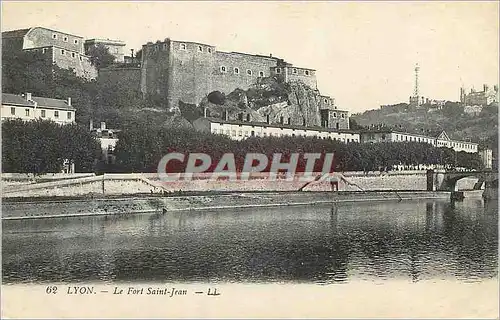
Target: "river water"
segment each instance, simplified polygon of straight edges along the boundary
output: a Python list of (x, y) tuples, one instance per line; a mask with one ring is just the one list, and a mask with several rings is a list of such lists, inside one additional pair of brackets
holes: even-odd
[(143, 282), (173, 281), (178, 282), (299, 282), (323, 284), (359, 280), (374, 281), (396, 279), (415, 281), (438, 279), (471, 282), (497, 277), (498, 255), (498, 204), (477, 199), (451, 203), (446, 201), (363, 202), (313, 206), (212, 211), (102, 217), (64, 218), (15, 221), (3, 221), (3, 283), (95, 282)]

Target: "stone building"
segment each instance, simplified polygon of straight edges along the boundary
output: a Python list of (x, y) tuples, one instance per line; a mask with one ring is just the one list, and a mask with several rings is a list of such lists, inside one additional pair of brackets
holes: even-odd
[(125, 42), (119, 40), (105, 39), (87, 39), (84, 44), (85, 51), (88, 55), (89, 50), (93, 47), (98, 45), (102, 45), (107, 48), (109, 53), (115, 57), (114, 62), (119, 63), (124, 63), (124, 52)]
[(71, 98), (65, 100), (42, 97), (36, 97), (29, 93), (21, 95), (2, 93), (2, 102), (1, 117), (2, 121), (10, 119), (21, 119), (27, 121), (38, 119), (51, 120), (59, 124), (70, 124), (75, 122), (75, 115), (76, 109), (71, 104)]
[(470, 90), (470, 93), (467, 94), (465, 88), (460, 88), (460, 100), (463, 106), (485, 106), (489, 105), (493, 103), (498, 103), (498, 85), (493, 86), (493, 89), (484, 83), (482, 91), (476, 91), (473, 89)]
[[(180, 101), (185, 103), (198, 105), (210, 92), (219, 91), (228, 94), (238, 88), (246, 90), (263, 78), (272, 77), (290, 84), (300, 82), (314, 90), (316, 95), (322, 97), (316, 104), (307, 106), (312, 110), (304, 110), (303, 113), (314, 113), (318, 116), (308, 116), (303, 125), (308, 126), (322, 126), (330, 128), (349, 129), (348, 111), (337, 110), (333, 100), (329, 97), (320, 95), (317, 89), (316, 71), (313, 69), (295, 66), (277, 57), (258, 55), (236, 52), (227, 52), (217, 51), (216, 46), (194, 42), (176, 41), (168, 38), (163, 41), (151, 42), (143, 45), (142, 52), (140, 88), (143, 96), (156, 95), (166, 98), (169, 110), (177, 107)], [(303, 115), (296, 119), (290, 119), (294, 123), (304, 123)]]
[(42, 53), (47, 59), (61, 68), (66, 69), (72, 69), (77, 76), (89, 79), (95, 79), (97, 76), (97, 69), (91, 64), (90, 59), (85, 53), (84, 48), (83, 37), (78, 36), (63, 32), (41, 27), (33, 27), (31, 28), (2, 32), (2, 51), (33, 51)]

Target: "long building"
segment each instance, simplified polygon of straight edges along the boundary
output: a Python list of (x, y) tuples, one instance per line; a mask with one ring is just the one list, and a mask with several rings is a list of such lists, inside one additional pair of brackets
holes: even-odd
[(390, 142), (419, 142), (428, 143), (436, 147), (445, 147), (453, 149), (455, 151), (464, 151), (470, 153), (478, 153), (478, 144), (473, 142), (456, 140), (450, 139), (446, 132), (442, 131), (438, 136), (430, 136), (424, 135), (391, 130), (392, 129), (384, 129), (375, 131), (373, 130), (360, 131), (360, 142), (363, 143)]
[(280, 137), (284, 136), (301, 137), (316, 137), (320, 139), (331, 139), (347, 143), (352, 142), (360, 142), (360, 137), (359, 133), (351, 130), (340, 130), (318, 127), (310, 127), (282, 124), (273, 124), (258, 122), (245, 121), (225, 120), (208, 117), (202, 117), (193, 122), (195, 129), (202, 132), (225, 135), (234, 140), (242, 140), (251, 137)]
[(50, 120), (60, 124), (70, 124), (75, 122), (75, 115), (76, 109), (71, 104), (71, 98), (64, 100), (32, 96), (31, 93), (26, 93), (21, 95), (2, 93), (2, 102), (1, 117), (2, 121), (9, 119), (21, 119), (27, 121), (29, 121), (37, 119)]

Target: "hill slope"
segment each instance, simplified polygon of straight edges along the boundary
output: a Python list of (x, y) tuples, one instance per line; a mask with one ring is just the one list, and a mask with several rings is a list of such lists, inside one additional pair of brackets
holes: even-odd
[(498, 105), (491, 105), (486, 107), (477, 115), (469, 115), (464, 112), (464, 108), (457, 103), (447, 102), (445, 106), (440, 110), (433, 109), (425, 105), (418, 109), (410, 107), (405, 103), (384, 107), (380, 109), (366, 111), (361, 114), (355, 114), (351, 116), (358, 124), (367, 127), (374, 125), (381, 125), (399, 130), (410, 132), (433, 132), (445, 130), (452, 138), (477, 142), (496, 151), (498, 142)]

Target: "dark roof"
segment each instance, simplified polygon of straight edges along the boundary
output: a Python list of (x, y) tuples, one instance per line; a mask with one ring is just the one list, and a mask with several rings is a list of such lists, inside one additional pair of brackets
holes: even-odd
[(338, 129), (326, 128), (318, 126), (305, 126), (282, 124), (275, 123), (269, 124), (266, 122), (250, 122), (234, 120), (223, 120), (218, 118), (210, 117), (204, 118), (198, 119), (206, 119), (212, 122), (240, 125), (253, 126), (272, 127), (288, 129), (303, 130), (312, 130), (332, 132), (345, 133), (359, 133), (359, 131), (343, 129)]
[(24, 37), (31, 29), (32, 28), (28, 28), (26, 29), (21, 29), (8, 31), (2, 32), (2, 37), (13, 37), (11, 38), (20, 37)]
[[(38, 104), (38, 107), (53, 109), (75, 110), (75, 108), (68, 105), (66, 100), (57, 99), (42, 97), (38, 97), (32, 96), (32, 100)], [(25, 106), (33, 107), (36, 105), (32, 101), (28, 101), (21, 95), (10, 94), (6, 93), (2, 93), (2, 104)]]

